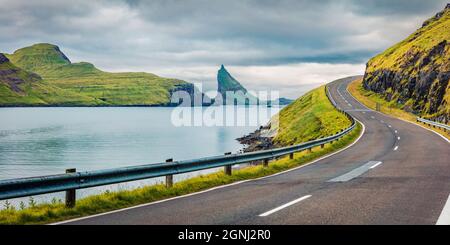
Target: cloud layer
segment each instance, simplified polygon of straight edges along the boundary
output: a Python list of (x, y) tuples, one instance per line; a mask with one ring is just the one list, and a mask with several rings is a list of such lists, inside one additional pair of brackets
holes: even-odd
[(137, 0), (119, 1), (71, 1), (45, 0), (41, 1), (11, 0), (0, 0), (0, 52), (11, 52), (18, 48), (39, 42), (56, 43), (74, 61), (89, 61), (106, 70), (115, 71), (133, 70), (145, 71), (195, 82), (203, 81), (209, 87), (214, 86), (216, 71), (221, 63), (230, 66), (230, 72), (251, 89), (280, 88), (287, 96), (294, 97), (303, 89), (299, 86), (326, 82), (338, 76), (362, 73), (367, 59), (405, 37), (419, 27), (423, 21), (444, 7), (446, 1), (399, 0), (395, 1), (379, 0), (308, 1), (288, 0), (275, 1), (263, 0), (231, 1), (203, 0), (163, 0), (141, 1)]

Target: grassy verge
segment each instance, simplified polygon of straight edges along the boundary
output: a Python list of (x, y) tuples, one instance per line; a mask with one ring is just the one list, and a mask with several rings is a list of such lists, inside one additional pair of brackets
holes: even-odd
[(279, 112), (279, 119), (278, 132), (274, 140), (276, 144), (281, 146), (297, 144), (335, 134), (337, 132), (350, 126), (351, 122), (346, 116), (335, 109), (326, 96), (325, 86), (321, 86), (318, 88), (314, 89), (302, 96)]
[(333, 143), (325, 145), (323, 149), (315, 147), (310, 154), (306, 151), (296, 153), (292, 160), (286, 157), (271, 162), (267, 168), (260, 165), (250, 166), (235, 170), (231, 176), (225, 175), (222, 171), (215, 173), (200, 176), (176, 183), (172, 188), (167, 188), (163, 185), (154, 185), (131, 190), (115, 192), (107, 192), (78, 200), (75, 208), (69, 209), (62, 204), (57, 203), (51, 204), (40, 204), (33, 207), (18, 209), (11, 208), (7, 210), (0, 210), (0, 224), (43, 224), (84, 216), (95, 214), (159, 200), (191, 193), (234, 182), (266, 176), (302, 165), (320, 157), (338, 150), (348, 145), (358, 138), (361, 132), (362, 127), (359, 123), (356, 128), (340, 140)]
[[(380, 112), (389, 115), (408, 121), (418, 124), (416, 121), (417, 116), (412, 113), (407, 112), (401, 109), (401, 105), (398, 104), (393, 101), (389, 102), (383, 99), (383, 97), (376, 93), (367, 90), (362, 87), (362, 79), (357, 79), (350, 83), (348, 87), (348, 91), (359, 101), (371, 109), (375, 110), (376, 103), (380, 103)], [(439, 128), (435, 128), (422, 124), (420, 125), (430, 129), (439, 133), (444, 136), (448, 139), (450, 139), (450, 132), (446, 132)]]

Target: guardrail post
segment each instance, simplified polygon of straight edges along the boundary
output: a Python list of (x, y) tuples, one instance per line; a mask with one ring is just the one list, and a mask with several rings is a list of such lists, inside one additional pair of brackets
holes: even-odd
[[(231, 177), (232, 173), (232, 165), (228, 165), (224, 166), (224, 171), (226, 175), (230, 175)], [(223, 155), (231, 155), (231, 152), (227, 152)]]
[(268, 167), (269, 159), (264, 159), (263, 161), (263, 165), (264, 167)]
[[(65, 206), (68, 208), (72, 208), (75, 206), (76, 200), (76, 189), (69, 189), (71, 190), (66, 190), (65, 199)], [(65, 173), (76, 173), (76, 169), (74, 168), (70, 168), (72, 169), (66, 169)]]
[(311, 153), (312, 151), (312, 147), (311, 147), (307, 149), (308, 153)]
[(320, 146), (323, 150), (325, 144), (321, 144)]
[[(171, 188), (173, 185), (173, 175), (166, 175), (166, 186), (167, 188)], [(169, 159), (168, 160), (167, 158), (166, 163), (170, 163), (174, 161), (173, 160), (172, 158)]]
[(294, 159), (294, 153), (290, 153), (289, 155), (289, 159)]

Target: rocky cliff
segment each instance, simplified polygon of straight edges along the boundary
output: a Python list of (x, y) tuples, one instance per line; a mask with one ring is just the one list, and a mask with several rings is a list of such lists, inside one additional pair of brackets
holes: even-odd
[(444, 122), (450, 122), (450, 89), (449, 85), (450, 73), (450, 4), (447, 4), (444, 10), (438, 13), (433, 17), (423, 23), (422, 27), (404, 40), (371, 59), (367, 64), (366, 71), (363, 80), (363, 87), (380, 94), (388, 101), (400, 106), (405, 110), (421, 116)]
[(222, 100), (224, 104), (237, 104), (241, 105), (246, 104), (258, 104), (258, 99), (247, 91), (247, 89), (242, 86), (239, 81), (237, 81), (225, 68), (222, 64), (218, 72), (217, 76), (218, 88), (218, 93), (223, 97), (219, 99)]
[(0, 53), (0, 82), (8, 87), (12, 91), (13, 91), (19, 95), (23, 95), (24, 91), (22, 87), (24, 84), (36, 82), (42, 79), (36, 74), (24, 71), (17, 67), (11, 64), (9, 60), (5, 55)]

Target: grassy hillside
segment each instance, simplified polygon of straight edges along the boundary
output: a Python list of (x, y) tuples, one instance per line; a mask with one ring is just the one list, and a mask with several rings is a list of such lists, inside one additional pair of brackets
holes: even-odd
[[(166, 104), (170, 102), (171, 91), (178, 90), (185, 90), (192, 92), (192, 85), (183, 81), (175, 79), (163, 78), (150, 73), (138, 72), (111, 73), (102, 71), (98, 69), (92, 64), (86, 62), (72, 63), (60, 50), (57, 46), (50, 44), (36, 44), (17, 50), (12, 54), (6, 55), (14, 65), (26, 71), (34, 73), (39, 75), (45, 83), (59, 89), (60, 94), (55, 92), (54, 97), (34, 105), (47, 105), (51, 103), (56, 105), (67, 104), (85, 106), (106, 105), (110, 106), (115, 105), (157, 105)], [(26, 105), (32, 100), (14, 93), (5, 88), (0, 93), (3, 102), (22, 101), (27, 101)], [(74, 101), (71, 97), (66, 97), (66, 94), (77, 94), (87, 99)], [(0, 103), (0, 105), (5, 105), (5, 103)], [(30, 90), (31, 93), (35, 92)]]
[(14, 64), (23, 69), (39, 74), (46, 71), (50, 70), (62, 65), (66, 65), (71, 63), (69, 59), (63, 54), (57, 46), (49, 44), (41, 43), (43, 44), (37, 44), (27, 47), (22, 48), (17, 50), (11, 55), (7, 55), (8, 59)]
[(70, 106), (76, 104), (89, 104), (93, 105), (102, 103), (101, 101), (97, 101), (89, 97), (82, 96), (72, 92), (64, 90), (43, 81), (41, 77), (36, 74), (26, 71), (14, 65), (4, 56), (0, 54), (3, 61), (0, 64), (0, 105), (7, 106), (34, 106), (54, 104)]
[(450, 3), (445, 9), (423, 23), (422, 27), (402, 41), (369, 60), (363, 80), (363, 87), (366, 89), (382, 95), (385, 100), (391, 102), (398, 104), (405, 110), (421, 116), (428, 117), (441, 121), (448, 122), (450, 119), (450, 89), (449, 85), (450, 73)]
[(307, 93), (290, 104), (281, 110), (279, 114), (279, 124), (278, 133), (274, 139), (275, 145), (287, 145), (296, 144), (331, 135), (351, 125), (351, 123), (349, 119), (341, 113), (336, 110), (328, 99), (325, 92), (325, 86), (322, 86)]

